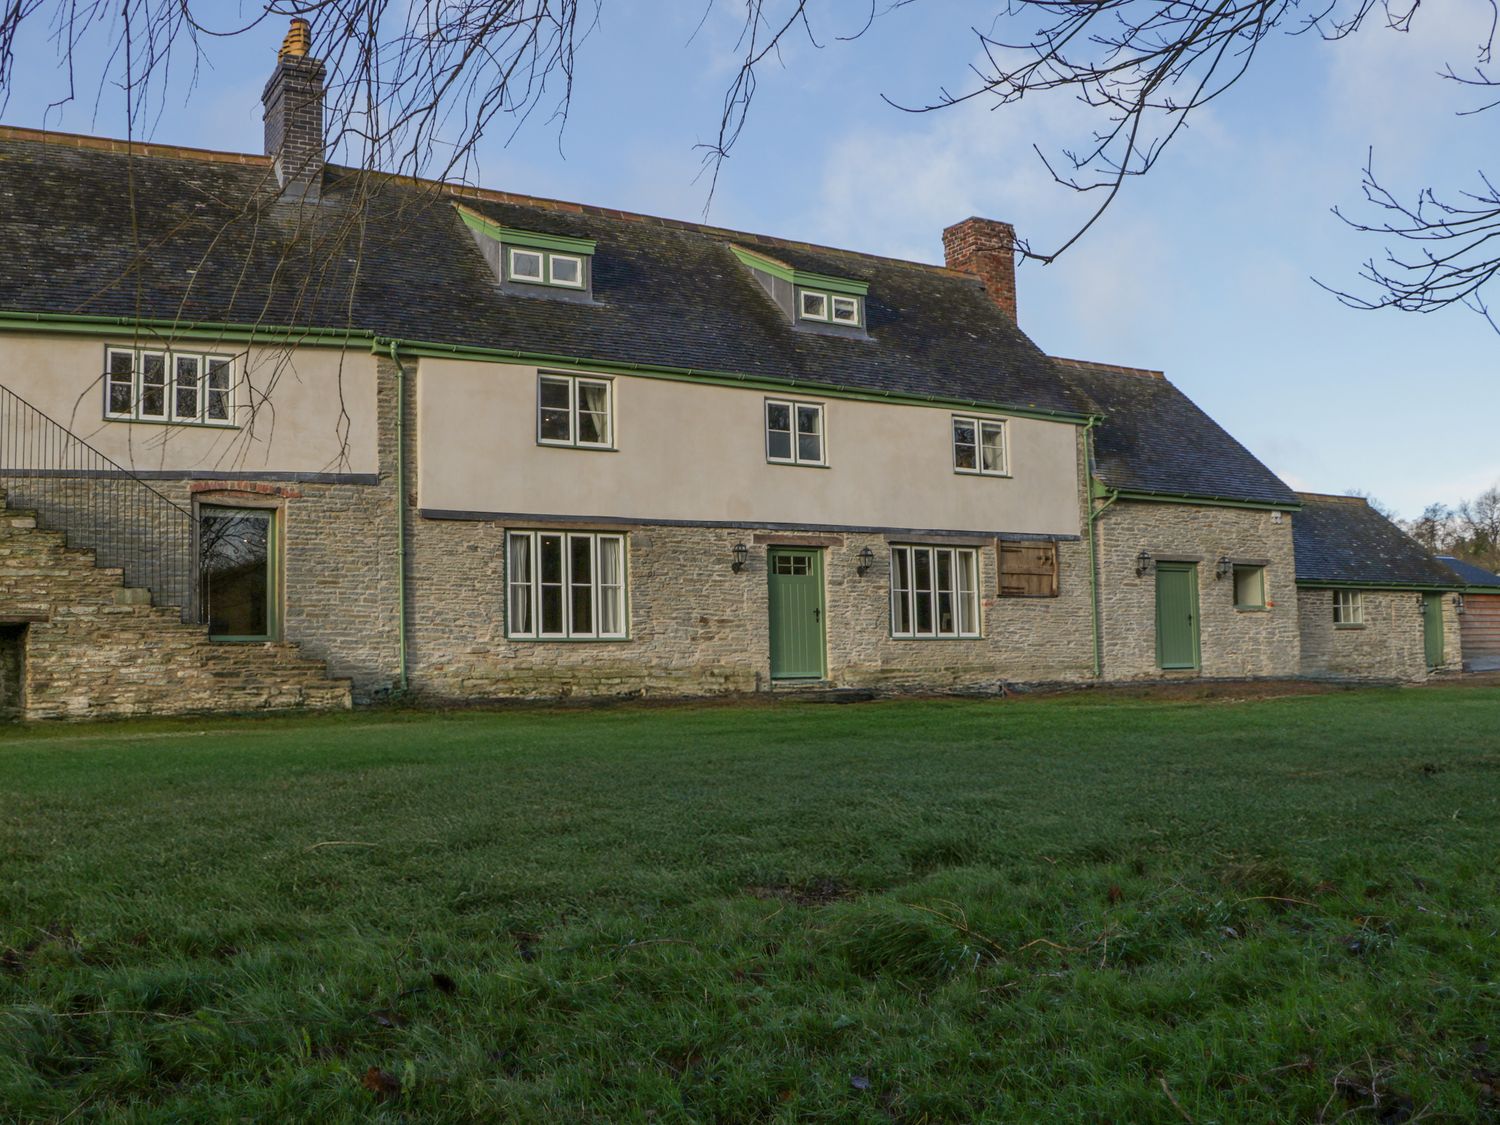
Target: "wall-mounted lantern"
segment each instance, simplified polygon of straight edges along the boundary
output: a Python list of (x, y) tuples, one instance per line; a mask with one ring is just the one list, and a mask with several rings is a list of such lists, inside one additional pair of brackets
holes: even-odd
[(858, 576), (863, 577), (867, 574), (873, 565), (875, 558), (873, 551), (867, 546), (864, 546), (857, 555), (858, 560), (857, 571)]
[(1231, 577), (1234, 569), (1234, 565), (1232, 560), (1228, 555), (1223, 555), (1217, 560), (1215, 572), (1215, 578), (1220, 580)]
[(1463, 594), (1454, 594), (1453, 601), (1456, 613), (1461, 615), (1466, 612), (1465, 598)]
[(1137, 578), (1142, 578), (1154, 572), (1155, 566), (1155, 559), (1149, 551), (1143, 548), (1136, 557), (1135, 573)]
[(732, 549), (732, 568), (734, 572), (738, 573), (745, 567), (749, 554), (749, 549), (745, 543), (739, 542)]

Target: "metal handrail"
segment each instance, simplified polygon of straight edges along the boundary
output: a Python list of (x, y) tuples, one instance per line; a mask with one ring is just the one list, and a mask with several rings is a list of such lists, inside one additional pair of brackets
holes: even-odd
[(39, 526), (62, 531), (69, 546), (93, 549), (98, 566), (122, 569), (126, 585), (150, 589), (154, 604), (180, 607), (183, 621), (199, 621), (198, 569), (195, 548), (196, 527), (192, 512), (168, 497), (8, 389), (0, 385), (0, 477), (12, 508), (36, 511)]

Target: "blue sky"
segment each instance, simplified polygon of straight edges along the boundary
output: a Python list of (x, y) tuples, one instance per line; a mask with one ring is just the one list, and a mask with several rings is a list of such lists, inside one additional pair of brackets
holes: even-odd
[[(1086, 239), (1053, 265), (1024, 264), (1018, 277), (1020, 324), (1050, 353), (1161, 369), (1293, 486), (1324, 491), (1366, 490), (1410, 517), (1431, 501), (1455, 502), (1500, 480), (1494, 418), (1500, 413), (1500, 335), (1461, 308), (1429, 316), (1344, 309), (1310, 279), (1353, 286), (1359, 264), (1382, 246), (1343, 227), (1329, 207), (1356, 206), (1367, 147), (1373, 144), (1377, 171), (1402, 190), (1474, 187), (1483, 156), (1496, 153), (1496, 115), (1457, 116), (1476, 99), (1437, 76), (1444, 62), (1469, 66), (1486, 23), (1484, 5), (1469, 1), (1422, 12), (1408, 36), (1373, 25), (1345, 43), (1277, 38), (1235, 92), (1205, 113), (1145, 180), (1136, 181)], [(1081, 199), (1053, 184), (1030, 147), (1034, 141), (1051, 154), (1082, 141), (1087, 120), (1067, 97), (996, 110), (980, 103), (927, 115), (904, 114), (881, 101), (924, 102), (941, 86), (960, 87), (976, 52), (973, 3), (926, 0), (882, 16), (856, 42), (835, 41), (863, 25), (862, 5), (829, 5), (816, 23), (824, 48), (797, 42), (763, 73), (749, 123), (723, 173), (707, 217), (714, 223), (919, 260), (940, 261), (942, 227), (972, 214), (1005, 219), (1041, 248), (1072, 232)], [(540, 112), (512, 138), (500, 127), (481, 149), (478, 181), (487, 186), (690, 219), (701, 218), (708, 196), (694, 143), (712, 138), (735, 63), (739, 13), (723, 0), (705, 19), (700, 4), (609, 5), (580, 51), (571, 114), (562, 132)], [(196, 91), (178, 78), (149, 133), (157, 141), (254, 152), (261, 148), (260, 92), (284, 28), (276, 21), (239, 40), (211, 42)], [(49, 42), (25, 44), (4, 122), (118, 136), (126, 131), (119, 92), (81, 86), (78, 101), (47, 110), (66, 88)]]

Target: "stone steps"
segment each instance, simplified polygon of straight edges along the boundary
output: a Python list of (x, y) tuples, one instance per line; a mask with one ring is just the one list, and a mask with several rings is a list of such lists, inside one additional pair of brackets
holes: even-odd
[(155, 605), (149, 588), (125, 586), (122, 568), (97, 566), (93, 549), (68, 547), (63, 531), (37, 526), (35, 513), (6, 507), (5, 489), (0, 489), (0, 617), (27, 621), (23, 718), (84, 718), (128, 715), (304, 709), (348, 709), (351, 705), (351, 682), (330, 677), (324, 664), (303, 656), (295, 642), (219, 643), (211, 641), (204, 626), (184, 623), (178, 607)]

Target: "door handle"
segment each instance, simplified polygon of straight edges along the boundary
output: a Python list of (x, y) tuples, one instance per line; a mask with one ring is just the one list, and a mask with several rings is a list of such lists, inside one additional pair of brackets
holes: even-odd
[(815, 621), (820, 621), (821, 617), (821, 609), (816, 607), (813, 610)]

